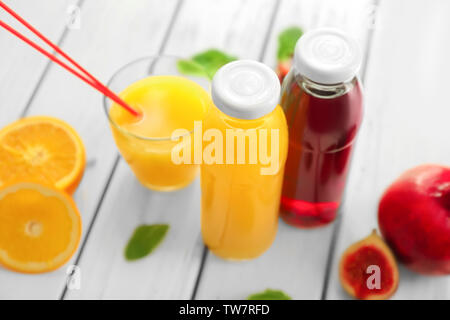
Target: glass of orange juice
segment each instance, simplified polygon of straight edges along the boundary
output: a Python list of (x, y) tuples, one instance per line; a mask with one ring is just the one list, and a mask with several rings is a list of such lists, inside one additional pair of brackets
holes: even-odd
[(110, 123), (114, 139), (121, 154), (131, 168), (138, 180), (149, 189), (160, 191), (170, 191), (179, 189), (188, 185), (197, 177), (199, 170), (198, 165), (191, 163), (174, 164), (171, 155), (173, 149), (183, 137), (173, 135), (175, 130), (182, 129), (190, 135), (194, 135), (194, 121), (202, 121), (206, 115), (212, 103), (208, 90), (210, 82), (205, 78), (189, 77), (180, 74), (177, 68), (177, 63), (181, 58), (167, 56), (143, 57), (129, 63), (117, 71), (108, 83), (108, 87), (113, 91), (118, 93), (121, 98), (141, 114), (137, 118), (108, 98), (104, 97), (104, 109)]

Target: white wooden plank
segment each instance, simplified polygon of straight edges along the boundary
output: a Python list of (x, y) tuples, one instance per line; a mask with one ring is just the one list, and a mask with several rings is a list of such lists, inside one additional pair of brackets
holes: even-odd
[[(137, 0), (124, 2), (119, 0), (98, 0), (94, 1), (86, 1), (82, 10), (82, 22), (81, 29), (70, 31), (62, 48), (100, 79), (106, 81), (116, 69), (132, 59), (153, 53), (158, 50), (177, 1)], [(84, 235), (90, 223), (109, 175), (117, 153), (103, 109), (101, 95), (59, 67), (53, 64), (30, 108), (30, 114), (51, 115), (68, 121), (80, 134), (86, 147), (88, 160), (93, 164), (86, 171), (82, 182), (76, 194), (75, 199), (82, 215)], [(65, 284), (65, 267), (49, 274), (28, 276), (0, 270), (0, 298), (59, 298)], [(87, 272), (84, 278), (89, 279)]]
[[(141, 186), (124, 160), (120, 162), (116, 174), (95, 224), (81, 260), (80, 266), (82, 273), (81, 290), (68, 291), (66, 299), (184, 299), (189, 298), (195, 281), (201, 256), (202, 242), (199, 232), (200, 189), (198, 180), (183, 190), (170, 193), (153, 192)], [(127, 262), (124, 257), (124, 249), (130, 236), (139, 224), (168, 223), (170, 228), (165, 240), (150, 257), (134, 262)]]
[[(36, 52), (4, 29), (0, 27), (0, 46), (1, 50), (0, 69), (0, 117), (0, 128), (19, 117), (35, 87), (47, 63), (47, 59)], [(7, 5), (22, 16), (51, 40), (55, 42), (59, 39), (66, 25), (67, 15), (66, 11), (69, 5), (76, 3), (76, 0), (66, 0), (62, 1), (52, 0), (33, 1), (25, 0), (3, 1)], [(26, 35), (31, 35), (31, 33), (2, 9), (0, 9), (0, 19), (7, 23)]]
[(256, 60), (263, 45), (265, 32), (268, 27), (271, 12), (274, 6), (274, 0), (246, 1), (240, 1), (234, 0), (230, 1), (218, 0), (209, 1), (201, 0), (192, 0), (185, 3), (174, 31), (170, 38), (165, 51), (166, 53), (187, 56), (209, 48), (215, 48), (223, 50), (242, 59), (249, 58)]
[[(197, 277), (203, 247), (200, 232), (200, 193), (198, 180), (192, 185), (178, 192), (163, 194), (147, 190), (140, 186), (125, 163), (121, 161), (113, 180), (92, 232), (92, 236), (83, 254), (80, 266), (83, 272), (82, 289), (78, 291), (69, 291), (68, 298), (92, 298), (189, 299)], [(270, 16), (271, 0), (244, 2), (239, 0), (227, 1), (196, 0), (184, 2), (166, 47), (168, 53), (185, 56), (212, 47), (221, 48), (240, 57), (257, 57), (263, 42), (261, 31), (267, 27)], [(156, 222), (169, 223), (171, 227), (169, 234), (160, 248), (149, 257), (133, 263), (124, 262), (123, 250), (134, 228), (143, 223), (154, 223)]]
[[(333, 225), (324, 228), (312, 230), (300, 230), (287, 225), (280, 219), (278, 233), (275, 242), (269, 250), (256, 260), (238, 263), (224, 262), (210, 253), (206, 262), (196, 298), (203, 299), (245, 299), (249, 294), (271, 288), (284, 290), (295, 299), (317, 299), (321, 297), (329, 248), (333, 229)], [(318, 27), (338, 27), (348, 32), (358, 39), (364, 47), (367, 30), (366, 26), (368, 17), (367, 12), (368, 1), (342, 1), (282, 0), (270, 38), (264, 61), (269, 65), (276, 66), (277, 35), (284, 29), (291, 26), (299, 26), (306, 30)]]
[[(352, 243), (368, 235), (371, 229), (377, 226), (377, 210), (378, 202), (384, 189), (400, 174), (405, 170), (419, 164), (431, 162), (450, 164), (450, 155), (448, 147), (448, 120), (450, 116), (447, 93), (447, 75), (450, 70), (450, 44), (447, 40), (450, 36), (450, 21), (446, 18), (450, 8), (449, 1), (382, 1), (378, 12), (369, 64), (367, 72), (365, 117), (356, 150), (350, 184), (348, 188), (343, 220), (335, 253), (327, 298), (332, 299), (348, 298), (339, 285), (337, 264), (343, 251)], [(428, 277), (415, 274), (402, 267), (400, 271), (400, 284), (394, 299), (450, 299), (450, 277)]]

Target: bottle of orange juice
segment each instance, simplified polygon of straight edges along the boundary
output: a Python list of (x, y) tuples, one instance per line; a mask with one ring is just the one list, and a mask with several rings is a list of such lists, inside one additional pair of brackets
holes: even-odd
[(202, 204), (201, 227), (204, 241), (210, 250), (219, 257), (232, 260), (243, 260), (256, 258), (269, 248), (275, 237), (277, 229), (279, 206), (284, 166), (287, 154), (288, 131), (283, 111), (278, 104), (280, 92), (279, 80), (273, 70), (261, 63), (249, 60), (240, 60), (224, 65), (214, 76), (212, 84), (212, 96), (214, 104), (204, 121), (203, 128), (204, 149), (201, 170)]

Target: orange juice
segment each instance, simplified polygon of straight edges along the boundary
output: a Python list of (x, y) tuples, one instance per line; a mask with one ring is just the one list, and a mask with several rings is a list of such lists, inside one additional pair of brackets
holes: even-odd
[(209, 94), (198, 84), (186, 78), (178, 76), (152, 76), (133, 83), (119, 94), (129, 104), (141, 112), (141, 116), (137, 117), (133, 116), (117, 104), (113, 104), (109, 111), (111, 126), (116, 143), (122, 155), (130, 166), (139, 181), (145, 186), (151, 189), (163, 191), (168, 191), (181, 188), (192, 182), (198, 174), (198, 165), (192, 164), (174, 164), (171, 159), (171, 150), (178, 143), (171, 139), (172, 132), (177, 129), (187, 129), (192, 133), (195, 120), (202, 120), (209, 109), (211, 102)]
[[(275, 237), (277, 229), (279, 204), (280, 199), (284, 165), (287, 155), (288, 132), (284, 114), (278, 103), (280, 88), (277, 76), (270, 68), (254, 61), (241, 60), (227, 64), (218, 71), (213, 80), (212, 91), (214, 105), (204, 122), (205, 133), (210, 129), (218, 130), (226, 140), (222, 145), (223, 161), (208, 164), (205, 153), (201, 170), (202, 204), (201, 228), (204, 241), (210, 250), (219, 257), (234, 260), (243, 260), (257, 257), (269, 248)], [(244, 147), (240, 149), (237, 137), (233, 146), (230, 140), (232, 133), (245, 133), (241, 141), (245, 141)], [(274, 167), (262, 154), (270, 154), (277, 163)]]

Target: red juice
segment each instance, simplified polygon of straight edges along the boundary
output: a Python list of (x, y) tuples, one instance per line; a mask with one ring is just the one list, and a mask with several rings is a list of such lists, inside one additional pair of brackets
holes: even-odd
[(282, 99), (282, 105), (285, 111), (289, 128), (289, 144), (288, 159), (286, 163), (283, 189), (281, 202), (282, 206), (281, 216), (288, 223), (296, 226), (311, 227), (327, 224), (335, 219), (345, 185), (352, 148), (362, 117), (362, 96), (360, 86), (355, 78), (348, 92), (338, 97), (330, 99), (319, 98), (308, 93), (298, 85), (296, 81), (284, 93)]
[[(284, 80), (281, 101), (286, 117), (289, 129), (289, 145), (288, 156), (285, 168), (283, 188), (281, 202), (281, 216), (286, 223), (299, 227), (306, 228), (321, 226), (332, 222), (336, 217), (345, 186), (354, 142), (362, 119), (362, 90), (357, 78), (353, 75), (350, 79), (335, 83), (319, 83), (306, 76), (297, 70), (293, 69)], [(327, 79), (322, 76), (327, 73), (322, 73), (320, 80)], [(310, 72), (313, 78), (315, 74)]]

